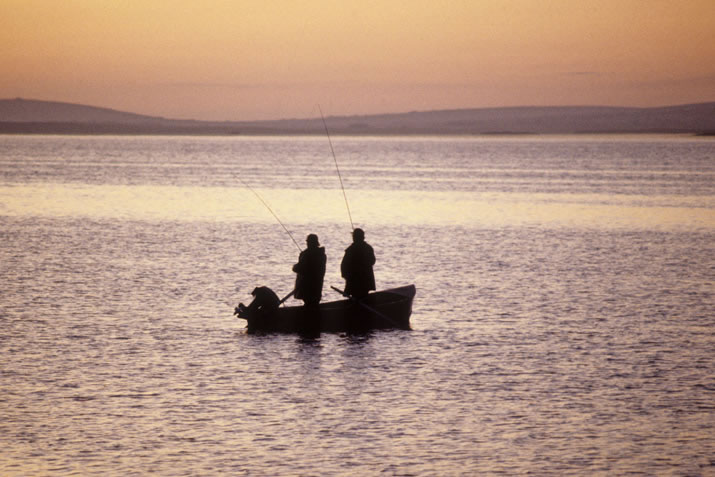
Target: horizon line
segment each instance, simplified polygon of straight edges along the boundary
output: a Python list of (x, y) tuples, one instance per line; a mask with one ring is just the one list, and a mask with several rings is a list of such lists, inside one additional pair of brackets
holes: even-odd
[[(712, 104), (715, 100), (705, 101), (658, 105), (659, 106), (638, 106), (591, 104), (544, 105), (494, 106), (431, 109), (359, 114), (328, 114), (326, 118), (348, 118), (382, 116), (397, 116), (401, 115), (464, 111), (489, 110), (543, 109), (556, 109), (561, 108), (565, 109), (584, 108), (609, 109), (624, 109), (641, 110), (670, 108)], [(43, 99), (15, 97), (13, 98), (0, 98), (0, 102), (7, 101), (49, 103), (91, 108), (154, 119), (176, 121), (214, 123), (258, 123), (263, 122), (320, 120), (320, 116), (288, 117), (269, 119), (216, 119), (176, 118), (164, 116), (159, 116), (118, 109), (112, 107), (50, 99)]]

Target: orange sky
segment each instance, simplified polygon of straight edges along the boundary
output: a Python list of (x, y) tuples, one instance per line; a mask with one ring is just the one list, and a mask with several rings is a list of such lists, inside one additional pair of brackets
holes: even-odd
[(165, 117), (234, 120), (316, 116), (318, 102), (326, 114), (358, 114), (420, 110), (525, 105), (621, 105), (644, 106), (715, 101), (715, 0), (360, 0), (354, 1), (286, 0), (0, 0), (0, 99), (17, 97), (76, 102)]

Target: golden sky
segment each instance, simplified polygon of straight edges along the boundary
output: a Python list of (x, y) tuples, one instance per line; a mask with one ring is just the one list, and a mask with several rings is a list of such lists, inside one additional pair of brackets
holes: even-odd
[(0, 99), (17, 97), (74, 102), (166, 117), (233, 120), (316, 116), (318, 103), (326, 114), (360, 114), (422, 110), (526, 105), (605, 105), (656, 106), (715, 100), (715, 0), (223, 0), (0, 0)]

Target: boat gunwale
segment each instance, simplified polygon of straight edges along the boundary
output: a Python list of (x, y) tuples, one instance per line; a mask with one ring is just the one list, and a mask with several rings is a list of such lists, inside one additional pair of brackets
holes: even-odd
[[(400, 287), (378, 291), (368, 294), (365, 298), (370, 299), (373, 297), (380, 297), (384, 296), (386, 299), (388, 295), (394, 295), (394, 299), (387, 301), (382, 301), (376, 304), (369, 303), (372, 305), (379, 305), (377, 306), (389, 305), (407, 300), (413, 300), (416, 293), (416, 289), (414, 285), (407, 285)], [(319, 306), (322, 309), (331, 310), (341, 308), (354, 302), (355, 298), (347, 297), (343, 299), (320, 303)], [(283, 306), (274, 311), (274, 313), (279, 313), (283, 310), (297, 310), (302, 309), (304, 305), (291, 305), (289, 306)], [(410, 290), (409, 294), (398, 293), (396, 290)]]
[[(332, 323), (322, 331), (331, 332), (365, 328), (372, 329), (399, 329), (410, 330), (409, 318), (412, 313), (412, 302), (416, 293), (416, 288), (414, 284), (403, 286), (371, 293), (366, 298), (364, 303), (351, 298), (322, 303), (318, 306), (325, 316), (342, 317), (328, 319), (327, 323)], [(305, 308), (302, 304), (298, 306), (284, 306), (276, 309), (266, 316), (244, 316), (238, 315), (238, 319), (246, 319), (248, 331), (283, 332), (300, 332), (302, 325), (297, 325), (294, 320), (302, 314)], [(355, 326), (344, 321), (346, 315), (357, 309), (362, 309), (362, 312), (375, 317), (370, 319), (373, 324), (365, 327), (361, 325)], [(399, 310), (398, 316), (388, 317), (392, 313), (384, 309)]]

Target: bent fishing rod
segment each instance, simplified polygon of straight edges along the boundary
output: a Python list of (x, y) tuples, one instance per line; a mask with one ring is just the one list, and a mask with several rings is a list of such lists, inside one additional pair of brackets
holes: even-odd
[(318, 103), (318, 107), (325, 130), (329, 143), (331, 152), (334, 159), (336, 169), (340, 182), (341, 187), (343, 194), (349, 218), (351, 227), (353, 230), (355, 229), (352, 218), (351, 213), (341, 175), (329, 132), (322, 110)]
[(239, 176), (236, 176), (242, 184), (254, 194), (258, 199), (269, 211), (282, 227), (289, 236), (298, 249), (298, 250), (302, 252), (302, 249), (291, 233), (288, 229), (273, 210), (255, 190), (245, 181)]
[[(245, 181), (239, 176), (234, 176), (239, 179), (239, 181), (257, 197), (260, 202), (264, 205), (283, 228), (301, 253), (303, 251), (291, 233), (272, 209), (258, 193)], [(279, 306), (284, 304), (289, 298), (295, 294), (296, 290), (295, 288), (279, 301)], [(238, 314), (238, 306), (233, 314)]]

